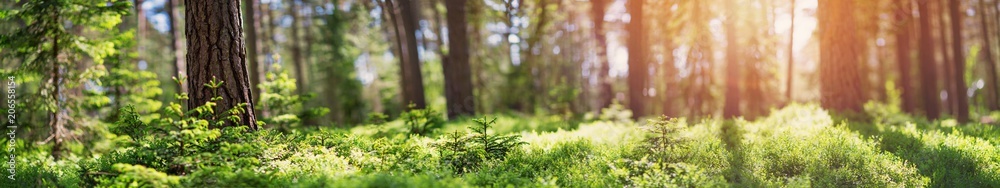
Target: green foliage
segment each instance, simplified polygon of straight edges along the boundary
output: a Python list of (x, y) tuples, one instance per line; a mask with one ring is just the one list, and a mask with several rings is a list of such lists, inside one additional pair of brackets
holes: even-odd
[(444, 121), (442, 114), (432, 109), (412, 109), (414, 105), (410, 104), (412, 110), (405, 112), (401, 115), (401, 119), (403, 119), (405, 124), (408, 129), (410, 134), (424, 136), (439, 128), (443, 125)]
[(491, 135), (487, 132), (496, 122), (496, 118), (489, 120), (482, 118), (473, 120), (478, 124), (469, 127), (473, 131), (471, 135), (463, 135), (458, 132), (455, 132), (444, 137), (438, 147), (440, 154), (442, 163), (448, 165), (457, 173), (461, 174), (478, 170), (483, 161), (503, 160), (510, 152), (514, 151), (527, 143), (520, 141), (520, 135)]
[(180, 185), (180, 178), (176, 176), (172, 176), (158, 171), (141, 166), (125, 164), (115, 164), (113, 167), (116, 173), (120, 173), (119, 175), (107, 182), (101, 182), (101, 187), (145, 187), (162, 188), (175, 187)]
[(258, 85), (264, 92), (260, 94), (260, 101), (257, 108), (268, 113), (259, 115), (259, 119), (269, 125), (285, 130), (302, 125), (305, 122), (309, 122), (321, 117), (330, 112), (328, 108), (323, 107), (309, 108), (303, 108), (306, 102), (310, 101), (315, 95), (297, 95), (295, 91), (298, 89), (296, 85), (295, 79), (290, 78), (286, 72), (277, 63), (272, 69), (273, 71), (267, 73), (265, 81)]

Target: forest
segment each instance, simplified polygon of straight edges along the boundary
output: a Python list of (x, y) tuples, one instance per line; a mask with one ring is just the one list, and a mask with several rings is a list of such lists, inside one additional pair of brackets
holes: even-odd
[(1000, 187), (1000, 0), (5, 0), (0, 2), (0, 77), (3, 130), (0, 187), (622, 187)]

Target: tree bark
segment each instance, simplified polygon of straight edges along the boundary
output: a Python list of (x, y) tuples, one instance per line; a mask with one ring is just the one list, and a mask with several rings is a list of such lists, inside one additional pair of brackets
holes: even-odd
[[(251, 90), (256, 90), (257, 86), (261, 83), (263, 78), (262, 69), (259, 56), (261, 53), (260, 44), (260, 40), (258, 40), (258, 35), (257, 28), (260, 28), (259, 15), (257, 11), (259, 8), (259, 0), (244, 0), (244, 25), (246, 29), (247, 53), (248, 63), (250, 67), (249, 71), (250, 73), (250, 82)], [(260, 95), (261, 91), (253, 92), (252, 98), (255, 103), (259, 103)]]
[(594, 39), (597, 43), (595, 49), (597, 52), (597, 65), (598, 69), (596, 73), (598, 82), (598, 109), (601, 110), (610, 106), (613, 102), (614, 95), (611, 84), (612, 80), (609, 76), (610, 66), (608, 61), (606, 37), (603, 30), (605, 12), (608, 4), (607, 0), (591, 0), (591, 5), (592, 21), (594, 25)]
[[(183, 45), (179, 37), (180, 37), (182, 30), (178, 29), (180, 24), (178, 23), (179, 17), (177, 8), (181, 6), (179, 0), (167, 0), (169, 5), (165, 7), (165, 10), (168, 14), (169, 25), (170, 27), (169, 32), (171, 44), (171, 49), (174, 54), (174, 77), (180, 79), (187, 76), (186, 72), (185, 53), (180, 49), (184, 49)], [(180, 93), (188, 93), (189, 89), (186, 82), (183, 81), (178, 84), (176, 92)]]
[(645, 93), (647, 86), (648, 69), (646, 59), (646, 52), (648, 48), (644, 45), (645, 39), (643, 21), (644, 23), (643, 8), (644, 0), (632, 0), (627, 2), (626, 7), (631, 19), (627, 26), (628, 36), (627, 42), (629, 57), (628, 62), (629, 66), (628, 75), (629, 97), (629, 108), (633, 113), (633, 117), (637, 119), (645, 115)]
[(449, 120), (466, 115), (473, 115), (475, 110), (471, 72), (469, 64), (469, 57), (466, 14), (466, 0), (446, 0), (447, 18), (447, 24), (449, 28), (448, 40), (449, 49), (448, 60), (443, 63), (445, 90)]
[[(253, 110), (252, 92), (248, 76), (240, 11), (240, 0), (186, 0), (186, 31), (188, 51), (186, 59), (189, 64), (186, 69), (191, 75), (187, 82), (191, 86), (188, 103), (188, 109), (203, 105), (214, 97), (222, 97), (216, 102), (215, 113), (221, 113), (236, 107), (240, 104), (246, 103), (245, 112), (239, 115), (239, 122), (227, 122), (225, 126), (236, 126), (236, 123), (249, 126), (250, 130), (258, 130), (257, 121)], [(214, 79), (222, 81), (222, 86), (216, 89), (204, 86)]]
[(951, 18), (951, 26), (953, 58), (954, 59), (953, 66), (953, 87), (955, 90), (954, 96), (956, 107), (955, 116), (959, 123), (967, 123), (970, 121), (969, 112), (968, 96), (966, 93), (967, 89), (964, 72), (966, 63), (965, 60), (963, 33), (964, 15), (963, 16), (964, 11), (961, 11), (962, 1), (958, 0), (950, 0), (949, 6)]
[(740, 70), (743, 69), (742, 64), (739, 57), (740, 51), (736, 34), (736, 24), (737, 17), (735, 14), (736, 11), (732, 4), (735, 2), (730, 2), (725, 4), (727, 14), (724, 26), (726, 41), (726, 45), (725, 54), (726, 52), (725, 85), (725, 95), (723, 113), (723, 118), (734, 118), (740, 114), (740, 96), (741, 94), (739, 85), (740, 75)]
[(898, 66), (900, 76), (897, 84), (900, 89), (902, 108), (905, 112), (912, 113), (916, 113), (916, 100), (914, 97), (914, 89), (911, 78), (912, 65), (911, 34), (913, 27), (913, 20), (914, 18), (911, 12), (911, 0), (899, 0), (898, 6), (902, 7), (903, 13), (899, 13), (895, 14), (897, 27), (895, 38), (896, 36), (896, 48), (897, 68)]
[(931, 24), (931, 18), (927, 3), (923, 2), (924, 3), (917, 3), (919, 13), (921, 13), (919, 19), (919, 55), (920, 65), (921, 87), (923, 98), (924, 110), (928, 119), (934, 119), (938, 118), (940, 114), (939, 105), (940, 101), (937, 96), (937, 73), (935, 68), (934, 47)]
[(820, 77), (821, 106), (834, 111), (849, 112), (861, 112), (864, 100), (859, 57), (859, 40), (857, 34), (858, 27), (854, 16), (855, 6), (855, 1), (831, 0), (820, 0), (818, 6), (819, 11), (820, 53), (819, 77)]

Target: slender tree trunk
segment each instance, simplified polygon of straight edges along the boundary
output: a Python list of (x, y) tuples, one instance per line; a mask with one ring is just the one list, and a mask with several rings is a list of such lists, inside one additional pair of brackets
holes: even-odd
[[(675, 108), (675, 98), (680, 91), (679, 86), (675, 80), (676, 80), (678, 76), (677, 69), (675, 65), (675, 57), (673, 53), (676, 48), (673, 37), (664, 37), (663, 45), (662, 46), (664, 50), (663, 53), (665, 57), (665, 62), (664, 60), (662, 71), (664, 90), (661, 103), (663, 109), (662, 111), (663, 115), (670, 117), (676, 117), (679, 115)], [(674, 18), (675, 11), (668, 11), (663, 19), (664, 25), (666, 29), (665, 33), (675, 33), (670, 25)], [(668, 7), (674, 5), (675, 1), (668, 1), (665, 5)]]
[[(168, 14), (168, 18), (170, 27), (169, 32), (171, 44), (171, 50), (174, 54), (174, 77), (179, 79), (187, 77), (186, 70), (186, 65), (184, 55), (182, 43), (179, 37), (180, 37), (182, 30), (179, 29), (179, 25), (178, 7), (180, 7), (180, 0), (167, 0), (169, 6), (165, 6), (165, 10)], [(186, 82), (183, 81), (178, 84), (176, 92), (180, 93), (187, 93), (189, 89)]]
[(990, 25), (988, 19), (989, 13), (986, 8), (988, 6), (985, 2), (985, 0), (979, 0), (978, 12), (980, 20), (980, 26), (983, 38), (983, 53), (982, 51), (985, 60), (987, 76), (986, 81), (985, 93), (991, 96), (987, 96), (988, 101), (986, 105), (990, 111), (995, 111), (1000, 110), (1000, 97), (997, 92), (997, 85), (1000, 80), (997, 75), (996, 61), (993, 55), (992, 36), (995, 36), (991, 32)]
[[(259, 0), (244, 0), (244, 8), (243, 6), (244, 14), (244, 25), (246, 29), (247, 59), (250, 66), (249, 72), (250, 76), (250, 82), (251, 90), (255, 90), (262, 81), (263, 77), (260, 73), (262, 69), (259, 56), (261, 52), (260, 46), (260, 40), (258, 40), (258, 35), (257, 28), (260, 28), (259, 15), (256, 10), (259, 8)], [(254, 102), (259, 104), (260, 92), (253, 92), (252, 98)]]
[(610, 66), (608, 61), (606, 37), (603, 30), (605, 12), (608, 4), (607, 0), (591, 0), (591, 5), (592, 19), (594, 26), (594, 39), (596, 42), (595, 50), (597, 51), (597, 62), (599, 69), (597, 70), (598, 90), (598, 109), (601, 110), (608, 107), (612, 104), (614, 95), (611, 84), (613, 79), (609, 77)]
[(724, 27), (726, 40), (727, 42), (725, 51), (726, 55), (726, 62), (725, 75), (726, 85), (723, 113), (723, 118), (734, 118), (740, 115), (740, 96), (741, 94), (739, 85), (740, 75), (740, 70), (743, 69), (742, 64), (739, 57), (740, 51), (736, 34), (736, 24), (737, 17), (735, 14), (734, 2), (726, 2), (725, 8), (726, 6), (727, 13)]
[[(59, 36), (53, 36), (52, 41), (52, 64), (49, 83), (52, 85), (53, 91), (50, 95), (56, 109), (49, 111), (50, 138), (53, 144), (50, 152), (52, 157), (56, 160), (60, 160), (62, 155), (64, 137), (65, 129), (62, 117), (63, 109), (59, 99), (61, 92), (60, 90), (61, 84), (59, 57), (60, 51), (59, 40)], [(53, 13), (53, 21), (57, 22), (61, 22), (60, 17), (59, 8), (55, 7)]]
[(950, 11), (952, 36), (953, 64), (953, 82), (955, 90), (954, 97), (957, 108), (955, 114), (957, 120), (961, 123), (968, 123), (970, 120), (969, 112), (968, 95), (966, 94), (967, 86), (965, 82), (965, 60), (963, 32), (964, 16), (961, 8), (962, 4), (962, 0), (950, 0), (949, 7)]
[(939, 105), (941, 100), (938, 100), (937, 89), (937, 73), (935, 68), (934, 45), (931, 23), (931, 18), (927, 3), (917, 3), (918, 11), (922, 14), (919, 18), (919, 53), (920, 67), (921, 87), (923, 98), (924, 110), (928, 119), (937, 119), (940, 114)]
[[(404, 105), (414, 104), (413, 108), (420, 109), (426, 108), (426, 103), (419, 59), (416, 40), (417, 20), (416, 15), (411, 4), (410, 0), (399, 0), (394, 8), (395, 18), (397, 26), (398, 34), (397, 40), (399, 41), (400, 54), (399, 55), (401, 60), (400, 67), (401, 77), (400, 77), (403, 90)], [(389, 6), (392, 7), (391, 3)]]
[(916, 100), (914, 96), (915, 89), (912, 85), (912, 66), (911, 33), (914, 25), (912, 23), (914, 18), (911, 12), (912, 7), (911, 0), (899, 0), (898, 6), (903, 7), (901, 11), (905, 12), (895, 14), (897, 27), (896, 34), (896, 52), (897, 64), (900, 76), (897, 84), (900, 89), (902, 108), (905, 112), (912, 113), (916, 113)]
[(644, 45), (645, 39), (644, 28), (643, 24), (644, 20), (643, 9), (644, 0), (633, 0), (626, 3), (626, 8), (631, 17), (631, 19), (627, 26), (629, 36), (627, 41), (629, 56), (628, 62), (629, 66), (628, 82), (629, 88), (629, 108), (633, 113), (633, 117), (637, 119), (645, 115), (645, 93), (647, 86), (648, 71), (646, 57), (648, 48)]
[[(212, 97), (221, 97), (221, 100), (215, 101), (216, 105), (215, 112), (221, 113), (245, 103), (245, 112), (239, 115), (239, 122), (227, 122), (226, 126), (246, 125), (252, 130), (258, 129), (257, 122), (253, 109), (252, 92), (249, 80), (246, 62), (246, 54), (244, 46), (239, 0), (187, 0), (185, 4), (186, 31), (188, 46), (187, 61), (190, 66), (186, 67), (191, 76), (187, 82), (191, 86), (188, 103), (188, 108), (194, 108), (211, 101)], [(222, 86), (215, 90), (205, 85), (214, 80), (222, 81)]]
[(789, 32), (789, 42), (787, 47), (788, 59), (788, 67), (786, 75), (787, 75), (786, 88), (785, 97), (788, 103), (794, 101), (793, 96), (793, 90), (792, 90), (794, 78), (794, 37), (795, 29), (796, 7), (796, 0), (791, 0), (791, 20), (790, 22), (791, 24)]
[(297, 89), (297, 93), (302, 96), (307, 90), (305, 65), (303, 60), (301, 47), (299, 29), (301, 22), (298, 11), (301, 10), (300, 4), (293, 0), (288, 1), (287, 11), (291, 18), (290, 34), (289, 38), (290, 42), (290, 50), (292, 54), (293, 65), (295, 70), (296, 76), (295, 74)]
[(819, 11), (820, 55), (819, 75), (820, 79), (821, 105), (825, 108), (836, 111), (861, 112), (864, 101), (864, 96), (860, 66), (862, 66), (859, 60), (859, 43), (857, 22), (854, 16), (855, 6), (855, 1), (829, 0), (820, 0), (818, 6)]
[(943, 102), (943, 114), (953, 114), (957, 109), (955, 98), (957, 94), (956, 88), (952, 85), (955, 72), (954, 67), (952, 66), (953, 55), (949, 50), (948, 44), (954, 41), (949, 41), (948, 24), (949, 11), (947, 8), (948, 0), (936, 0), (931, 8), (937, 11), (933, 14), (937, 16), (938, 20), (937, 28), (939, 32), (940, 45), (937, 45), (941, 53), (942, 57), (941, 62), (938, 64), (940, 72), (943, 77), (941, 85), (947, 95)]
[[(137, 18), (137, 22), (136, 26), (137, 30), (137, 34), (135, 38), (136, 39), (137, 53), (137, 60), (140, 61), (144, 60), (144, 47), (142, 44), (146, 31), (146, 21), (145, 12), (141, 6), (145, 0), (135, 0), (135, 6)], [(23, 2), (28, 2), (26, 1), (20, 1)]]
[(447, 103), (448, 115), (449, 119), (453, 119), (461, 116), (474, 114), (475, 107), (469, 62), (469, 53), (467, 32), (466, 7), (466, 0), (446, 0), (445, 4), (447, 11), (447, 23), (449, 30), (448, 38), (449, 51), (447, 64), (442, 64), (445, 78), (445, 91)]

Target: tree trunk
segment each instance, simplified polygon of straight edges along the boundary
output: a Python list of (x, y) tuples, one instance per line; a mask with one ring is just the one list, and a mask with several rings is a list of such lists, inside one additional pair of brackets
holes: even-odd
[(962, 1), (958, 0), (951, 0), (949, 4), (951, 22), (952, 46), (954, 63), (953, 61), (953, 87), (955, 91), (954, 96), (956, 107), (955, 115), (957, 120), (961, 123), (967, 123), (970, 121), (969, 112), (968, 96), (966, 93), (967, 87), (965, 81), (965, 59), (963, 35), (964, 11), (961, 11)]
[[(403, 92), (404, 105), (414, 104), (413, 108), (418, 109), (426, 108), (426, 104), (423, 84), (422, 79), (416, 39), (417, 21), (416, 15), (411, 4), (410, 0), (398, 0), (397, 4), (394, 10), (398, 33), (399, 48), (401, 81)], [(391, 3), (389, 6), (392, 7)]]
[[(221, 113), (236, 107), (240, 104), (246, 103), (245, 112), (239, 115), (239, 122), (227, 122), (225, 126), (236, 126), (236, 123), (249, 126), (250, 130), (256, 130), (258, 126), (253, 107), (251, 86), (249, 82), (244, 44), (239, 0), (187, 0), (185, 8), (186, 14), (186, 33), (188, 45), (187, 61), (189, 65), (187, 69), (191, 76), (187, 81), (190, 86), (190, 98), (187, 103), (189, 109), (203, 105), (214, 97), (222, 97), (216, 102), (215, 113)], [(205, 85), (215, 79), (221, 81), (223, 85), (215, 90)]]
[(919, 18), (919, 54), (920, 65), (921, 87), (923, 98), (924, 110), (928, 119), (935, 119), (939, 117), (940, 113), (939, 106), (940, 100), (938, 100), (937, 89), (937, 73), (935, 68), (934, 47), (931, 24), (931, 18), (927, 3), (917, 3), (918, 11), (922, 14)]
[(594, 31), (593, 31), (596, 43), (595, 49), (597, 53), (597, 63), (599, 68), (596, 73), (598, 82), (598, 109), (601, 110), (608, 107), (613, 103), (614, 93), (611, 85), (612, 80), (609, 76), (610, 67), (607, 55), (606, 42), (606, 37), (603, 30), (605, 12), (608, 4), (607, 0), (591, 0), (591, 5), (592, 19), (594, 26)]
[(737, 17), (735, 14), (734, 2), (729, 2), (725, 5), (728, 14), (725, 19), (724, 30), (727, 43), (725, 51), (726, 55), (725, 82), (725, 94), (723, 114), (723, 118), (734, 118), (740, 114), (740, 90), (739, 83), (741, 66), (739, 54), (741, 54), (738, 45), (738, 40), (736, 36), (736, 23)]
[[(180, 37), (182, 30), (180, 30), (178, 21), (180, 20), (178, 10), (177, 8), (181, 6), (180, 0), (167, 0), (169, 5), (165, 7), (165, 10), (168, 14), (168, 18), (170, 27), (169, 32), (171, 44), (171, 49), (174, 54), (174, 77), (180, 79), (187, 76), (186, 72), (185, 53), (180, 49), (184, 49)], [(178, 84), (176, 92), (180, 93), (188, 93), (189, 88), (186, 82), (183, 81)]]
[(442, 64), (445, 78), (445, 91), (447, 103), (447, 113), (450, 120), (464, 115), (473, 115), (475, 110), (471, 72), (469, 64), (469, 53), (468, 46), (466, 11), (466, 0), (447, 0), (445, 4), (447, 11), (447, 24), (449, 28), (448, 40), (449, 49), (448, 60)]
[(793, 95), (793, 91), (792, 89), (794, 77), (794, 38), (795, 26), (796, 8), (795, 3), (796, 5), (796, 0), (791, 0), (791, 12), (790, 10), (791, 19), (790, 23), (791, 23), (789, 34), (789, 42), (787, 47), (788, 59), (788, 66), (786, 76), (787, 74), (786, 86), (786, 90), (785, 97), (787, 102), (791, 102), (794, 101), (792, 97)]
[(904, 8), (900, 9), (905, 13), (899, 13), (895, 14), (897, 27), (896, 34), (896, 52), (897, 64), (900, 76), (897, 84), (900, 89), (902, 108), (906, 113), (915, 113), (917, 107), (914, 96), (915, 91), (911, 81), (912, 72), (912, 53), (910, 39), (911, 41), (911, 32), (913, 28), (913, 18), (911, 11), (911, 0), (900, 0), (899, 6)]
[(980, 0), (979, 3), (978, 9), (981, 27), (980, 25), (983, 38), (983, 54), (987, 70), (985, 89), (984, 93), (988, 94), (988, 104), (986, 104), (988, 110), (993, 111), (1000, 110), (1000, 97), (997, 89), (997, 85), (1000, 80), (997, 75), (996, 60), (993, 55), (992, 36), (994, 36), (990, 29), (991, 26), (987, 18), (990, 15), (986, 8), (988, 6), (985, 2), (985, 0)]
[(646, 50), (648, 49), (645, 45), (645, 35), (643, 29), (644, 16), (643, 15), (643, 0), (633, 0), (627, 2), (626, 7), (631, 19), (627, 26), (628, 36), (627, 42), (629, 57), (628, 62), (629, 66), (628, 75), (629, 97), (629, 108), (633, 113), (633, 117), (637, 119), (645, 115), (645, 93), (647, 86), (648, 69), (646, 59)]
[(818, 15), (820, 39), (820, 62), (819, 69), (821, 101), (821, 106), (834, 111), (851, 112), (861, 112), (864, 101), (862, 82), (859, 57), (859, 40), (857, 34), (858, 27), (854, 16), (855, 6), (855, 1), (831, 0), (820, 0), (818, 6), (819, 15)]
[[(250, 82), (251, 90), (255, 90), (262, 81), (263, 78), (261, 72), (262, 69), (259, 56), (261, 52), (257, 29), (261, 27), (259, 20), (259, 13), (256, 11), (259, 7), (259, 0), (244, 0), (244, 25), (246, 29), (247, 53), (247, 57), (249, 66)], [(253, 92), (252, 98), (254, 102), (259, 104), (259, 96), (261, 92)]]
[(307, 89), (306, 82), (306, 68), (303, 59), (301, 50), (299, 30), (301, 23), (298, 11), (301, 10), (299, 3), (295, 2), (295, 0), (289, 0), (289, 5), (287, 11), (291, 18), (290, 33), (289, 39), (291, 43), (290, 48), (292, 55), (293, 64), (296, 75), (295, 74), (297, 88), (296, 92), (300, 95), (303, 95)]
[[(136, 24), (137, 31), (135, 39), (137, 40), (135, 44), (138, 48), (137, 53), (137, 61), (142, 61), (144, 56), (144, 48), (142, 44), (142, 40), (145, 35), (146, 29), (146, 23), (147, 21), (145, 17), (145, 11), (141, 7), (144, 1), (142, 0), (135, 0), (135, 6), (137, 18), (137, 26)], [(23, 2), (28, 2), (26, 1), (20, 1)]]
[(941, 85), (947, 95), (943, 102), (943, 114), (947, 114), (954, 113), (957, 108), (955, 98), (957, 94), (956, 88), (952, 85), (955, 72), (952, 61), (954, 54), (950, 53), (948, 34), (948, 14), (950, 11), (946, 9), (949, 0), (936, 0), (931, 8), (937, 12), (933, 14), (937, 16), (939, 34), (940, 44), (936, 46), (941, 51), (942, 58), (938, 69), (943, 77)]
[[(54, 104), (55, 109), (49, 111), (50, 138), (53, 144), (50, 152), (52, 157), (56, 160), (60, 160), (62, 155), (63, 145), (66, 130), (65, 129), (62, 117), (63, 110), (59, 98), (61, 93), (60, 90), (61, 84), (59, 57), (60, 52), (59, 43), (59, 36), (53, 36), (52, 41), (52, 64), (49, 83), (52, 86), (53, 90), (50, 95)], [(58, 23), (61, 22), (59, 12), (60, 12), (57, 6), (53, 12), (53, 21)]]

